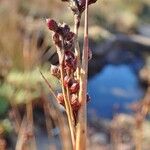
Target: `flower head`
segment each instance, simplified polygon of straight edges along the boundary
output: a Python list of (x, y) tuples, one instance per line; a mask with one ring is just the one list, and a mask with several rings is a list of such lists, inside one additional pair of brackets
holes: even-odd
[[(61, 1), (68, 2), (69, 2), (69, 5), (72, 10), (75, 14), (78, 13), (82, 13), (85, 9), (86, 0), (63, 0)], [(88, 0), (88, 5), (95, 3), (97, 0)]]

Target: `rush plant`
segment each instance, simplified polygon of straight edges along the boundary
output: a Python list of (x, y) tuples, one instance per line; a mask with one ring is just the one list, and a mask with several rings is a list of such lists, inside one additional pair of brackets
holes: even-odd
[[(72, 146), (74, 150), (86, 150), (87, 128), (87, 102), (89, 101), (89, 97), (87, 93), (87, 82), (88, 66), (88, 62), (91, 57), (91, 52), (89, 48), (88, 35), (88, 5), (96, 2), (98, 0), (61, 0), (68, 3), (70, 8), (74, 15), (74, 31), (71, 31), (69, 25), (65, 24), (58, 23), (52, 19), (46, 19), (48, 29), (53, 32), (52, 39), (56, 47), (59, 60), (59, 65), (51, 65), (51, 74), (55, 76), (59, 81), (61, 85), (61, 92), (57, 94), (55, 92), (45, 78), (41, 72), (44, 79), (49, 86), (50, 90), (57, 102), (65, 108), (68, 120), (69, 127), (71, 136)], [(82, 14), (85, 10), (84, 36), (84, 42), (83, 47), (81, 52), (78, 41), (78, 31)]]

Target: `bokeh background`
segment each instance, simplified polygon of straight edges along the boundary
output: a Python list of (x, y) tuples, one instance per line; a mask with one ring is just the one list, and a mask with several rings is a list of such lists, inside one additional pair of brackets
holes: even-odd
[[(149, 0), (128, 0), (124, 1), (118, 0), (113, 1), (109, 0), (98, 0), (96, 3), (90, 6), (89, 21), (89, 30), (90, 48), (93, 53), (93, 57), (89, 64), (89, 78), (88, 89), (91, 100), (88, 105), (88, 110), (89, 144), (89, 150), (103, 149), (110, 149), (115, 145), (115, 150), (135, 149), (136, 141), (139, 140), (142, 146), (142, 150), (149, 150), (150, 146), (150, 123), (149, 118), (150, 100), (150, 90), (149, 90), (150, 76), (150, 4)], [(22, 115), (25, 110), (24, 105), (32, 100), (38, 102), (43, 92), (49, 97), (49, 91), (40, 74), (39, 69), (44, 73), (55, 89), (59, 90), (58, 82), (50, 75), (49, 70), (50, 64), (56, 61), (52, 56), (55, 52), (51, 38), (51, 32), (46, 28), (45, 18), (52, 18), (59, 22), (69, 24), (73, 30), (73, 15), (66, 3), (61, 2), (61, 0), (0, 0), (0, 90), (0, 147), (4, 149), (14, 149), (17, 137), (14, 132), (14, 128), (12, 118), (12, 112), (17, 107)], [(44, 150), (44, 145), (48, 145), (49, 141), (47, 140), (43, 116), (38, 104), (35, 110), (35, 127), (37, 135), (37, 146), (39, 150)], [(50, 142), (51, 149), (61, 149), (60, 142), (58, 137), (59, 133), (59, 129), (54, 126), (52, 127), (53, 135)], [(79, 32), (80, 47), (82, 48), (83, 38), (83, 15)], [(138, 138), (138, 133), (142, 135)]]

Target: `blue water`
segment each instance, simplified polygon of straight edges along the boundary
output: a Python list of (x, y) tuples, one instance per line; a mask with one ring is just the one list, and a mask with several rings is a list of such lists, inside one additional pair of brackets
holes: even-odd
[(130, 112), (129, 108), (129, 104), (133, 102), (133, 101), (137, 101), (141, 99), (143, 96), (143, 91), (139, 84), (138, 78), (128, 65), (117, 65), (119, 66), (111, 65), (107, 65), (103, 70), (89, 81), (88, 88), (91, 99), (89, 106), (89, 113), (94, 111), (98, 116), (106, 118), (110, 118), (116, 113), (124, 112), (128, 113)]

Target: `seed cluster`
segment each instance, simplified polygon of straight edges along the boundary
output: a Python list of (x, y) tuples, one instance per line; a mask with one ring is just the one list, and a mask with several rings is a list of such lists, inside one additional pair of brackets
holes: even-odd
[[(54, 43), (61, 51), (62, 47), (64, 51), (63, 63), (61, 67), (63, 67), (63, 72), (64, 76), (62, 81), (60, 67), (60, 63), (57, 65), (51, 65), (51, 69), (50, 70), (51, 74), (57, 78), (68, 93), (69, 95), (69, 100), (74, 116), (77, 116), (78, 111), (80, 107), (80, 103), (78, 97), (80, 86), (79, 79), (77, 79), (76, 71), (77, 69), (77, 58), (74, 52), (74, 43), (75, 33), (74, 33), (71, 31), (69, 26), (63, 23), (64, 24), (59, 24), (55, 21), (52, 19), (47, 19), (47, 25), (49, 29), (53, 32), (53, 34), (52, 38)], [(58, 103), (65, 107), (65, 100), (64, 95), (62, 92), (57, 94), (57, 99)], [(87, 93), (87, 102), (90, 99)]]
[[(58, 56), (59, 63), (56, 65), (52, 65), (50, 70), (52, 75), (56, 77), (59, 81), (61, 86), (61, 92), (55, 94), (55, 92), (52, 88), (48, 81), (43, 77), (45, 81), (49, 87), (51, 93), (55, 98), (58, 103), (64, 107), (68, 121), (73, 149), (80, 150), (86, 150), (86, 136), (87, 132), (86, 129), (87, 123), (86, 104), (90, 99), (87, 93), (87, 87), (88, 65), (88, 60), (90, 60), (92, 56), (92, 52), (89, 48), (88, 29), (88, 5), (96, 2), (98, 0), (60, 0), (68, 3), (73, 13), (74, 17), (74, 32), (72, 32), (67, 24), (63, 23), (61, 24), (52, 19), (48, 19), (46, 20), (48, 28), (52, 31), (53, 35), (52, 34), (52, 39), (55, 45)], [(78, 40), (78, 35), (81, 19), (82, 14), (85, 9), (84, 32), (84, 42), (82, 51), (81, 52)]]
[[(65, 23), (61, 24), (57, 24), (56, 21), (55, 21), (52, 19), (47, 19), (46, 22), (47, 20), (47, 25), (50, 30), (54, 32), (53, 34), (53, 38), (54, 44), (60, 48), (62, 48), (62, 47), (62, 45), (65, 50), (69, 50), (67, 49), (72, 50), (74, 47), (74, 41), (75, 35), (74, 33), (70, 31), (70, 27), (66, 24)], [(61, 37), (63, 38), (63, 41), (62, 41)], [(63, 42), (63, 46), (62, 43), (62, 42)]]
[[(70, 7), (74, 13), (78, 13), (76, 12), (82, 13), (85, 9), (86, 0), (63, 0), (61, 1), (68, 2), (69, 2), (70, 6)], [(88, 0), (88, 5), (95, 3), (97, 0)]]

